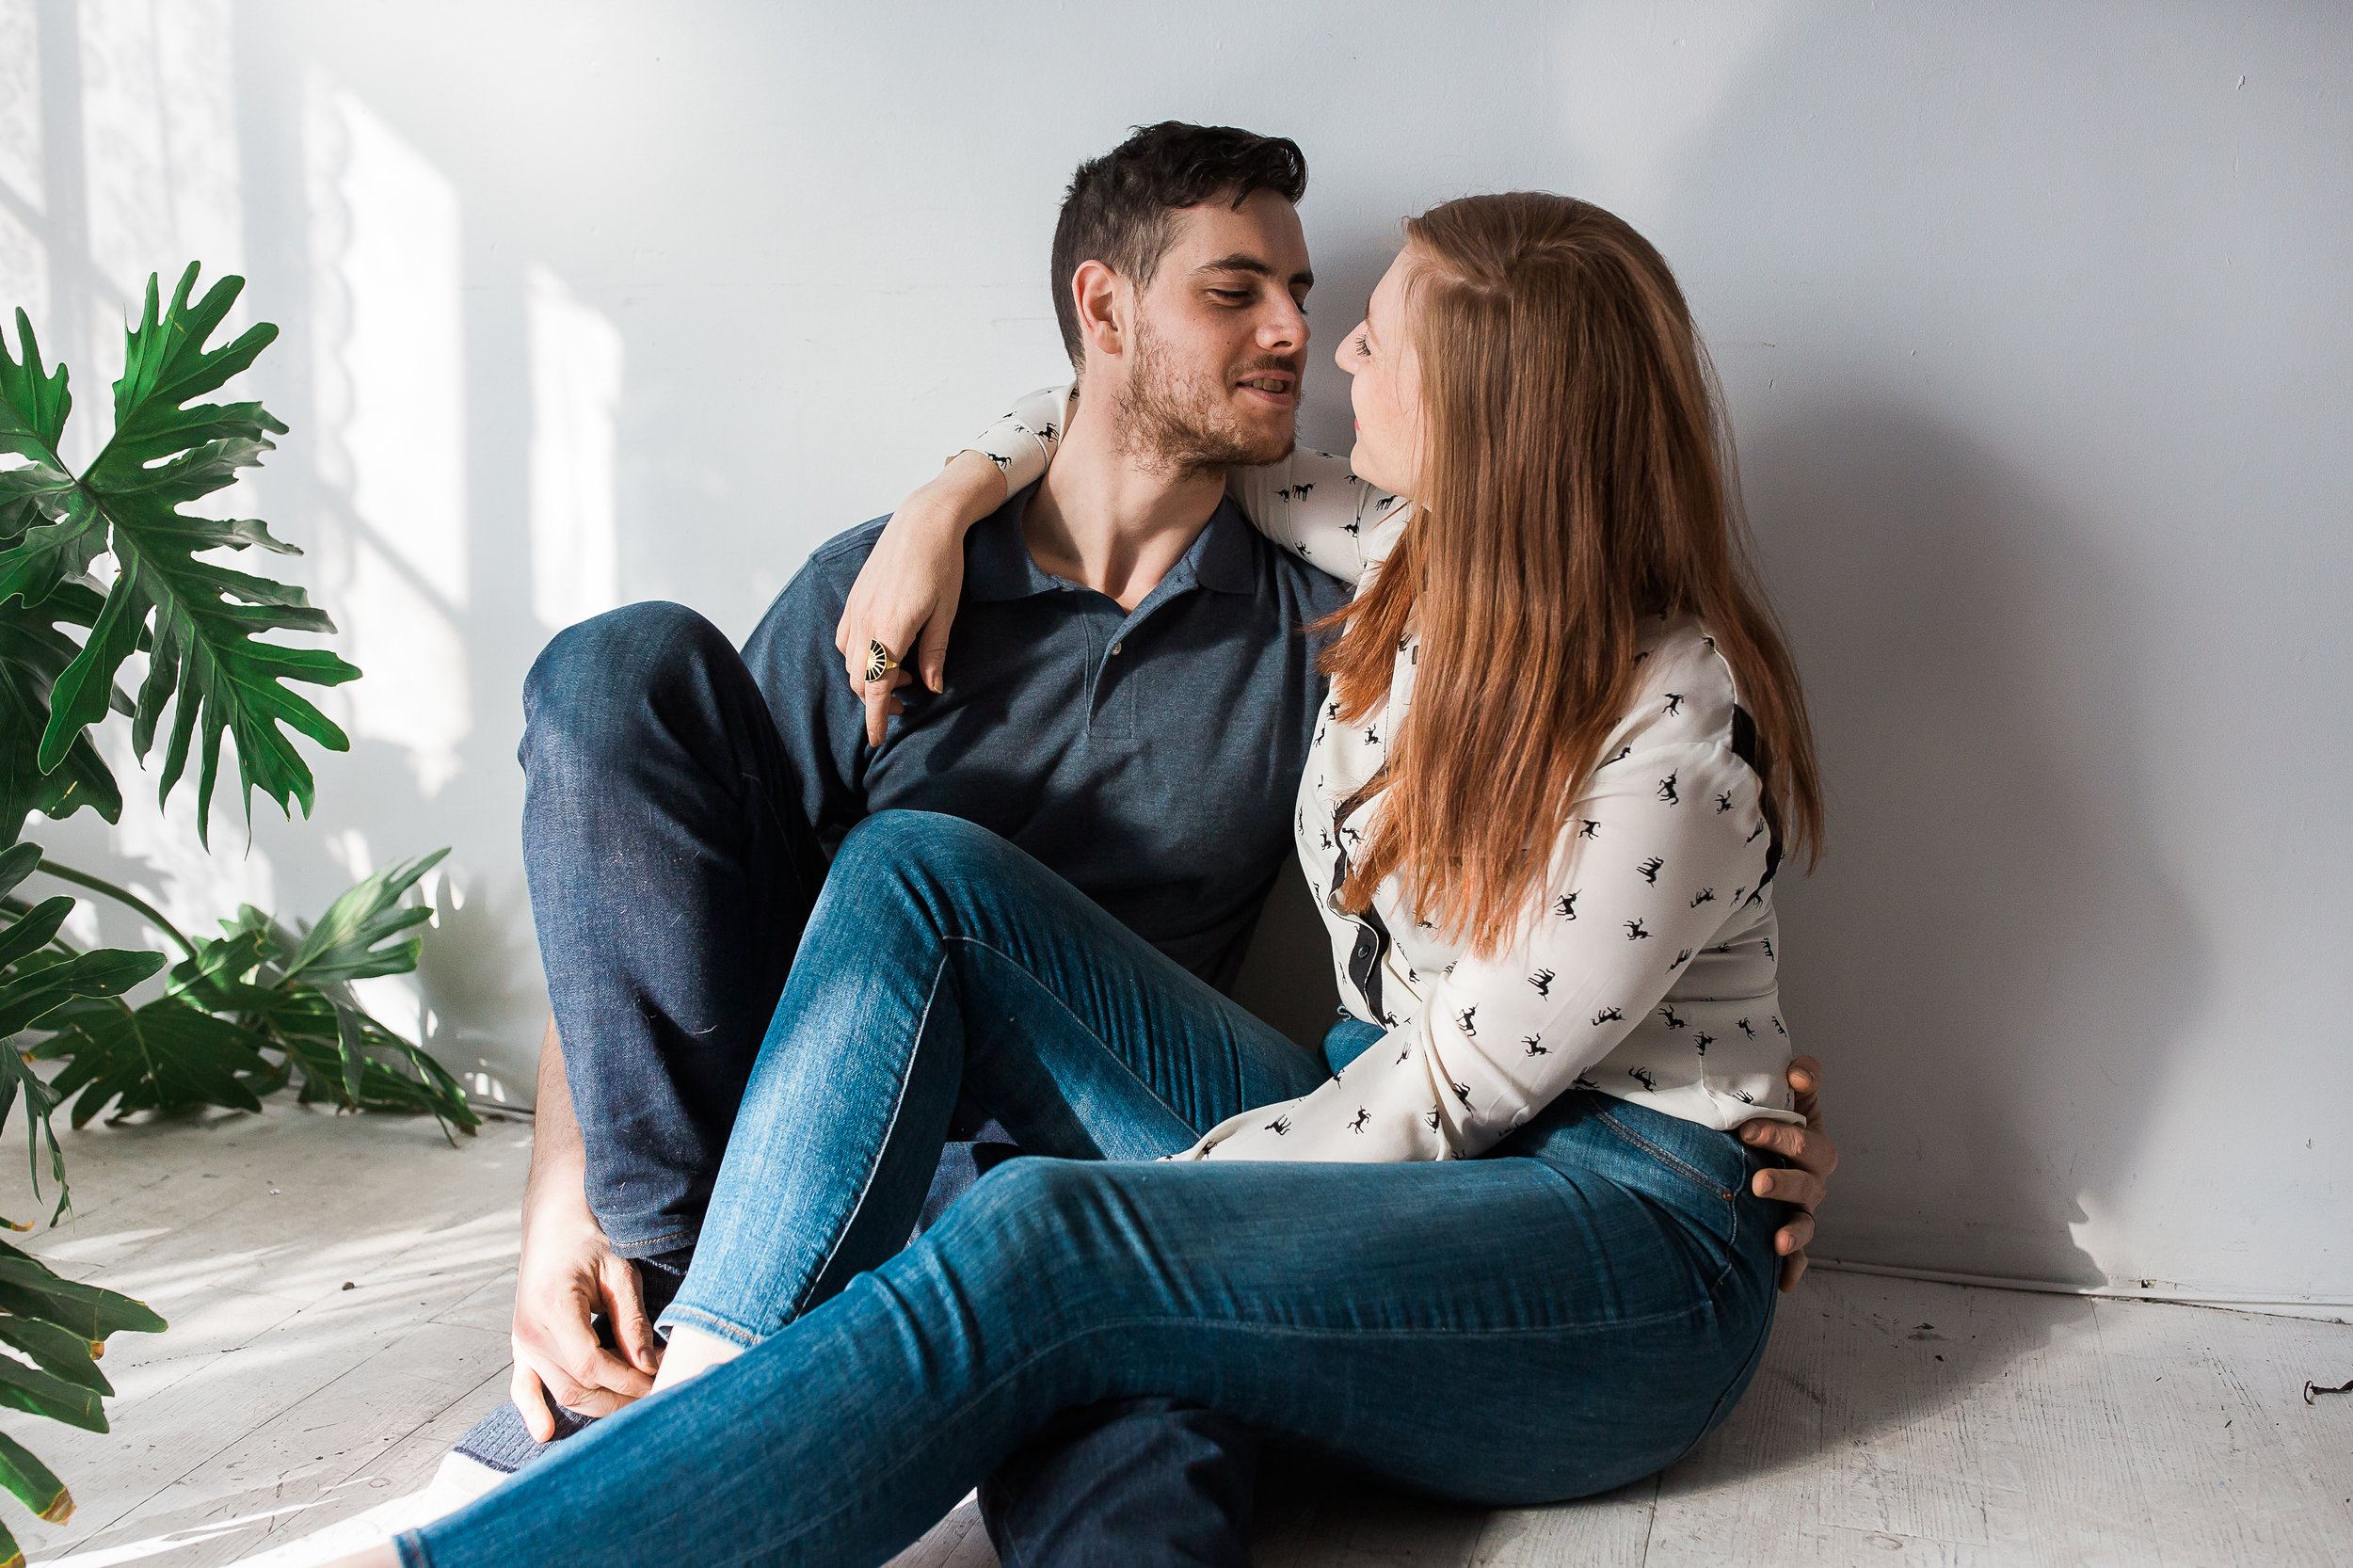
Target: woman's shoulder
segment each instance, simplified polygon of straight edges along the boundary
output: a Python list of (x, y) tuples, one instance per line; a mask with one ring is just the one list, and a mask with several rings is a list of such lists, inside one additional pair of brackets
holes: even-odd
[(1668, 746), (1733, 745), (1739, 718), (1738, 693), (1732, 670), (1705, 624), (1695, 616), (1683, 614), (1647, 617), (1637, 646), (1634, 693), (1612, 738), (1611, 753)]

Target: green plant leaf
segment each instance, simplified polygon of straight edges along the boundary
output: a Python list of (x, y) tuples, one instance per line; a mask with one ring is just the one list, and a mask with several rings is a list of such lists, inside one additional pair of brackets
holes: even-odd
[(53, 376), (44, 371), (29, 317), (21, 307), (13, 312), (23, 354), (22, 361), (9, 357), (5, 334), (0, 332), (0, 450), (59, 468), (56, 449), (72, 403), (66, 368), (59, 363)]
[(415, 937), (389, 946), (379, 945), (430, 919), (432, 910), (421, 904), (404, 905), (400, 902), (409, 889), (450, 852), (446, 847), (373, 873), (338, 897), (284, 963), (286, 977), (318, 984), (408, 972), (415, 969), (423, 941)]
[(421, 877), (449, 852), (444, 848), (373, 873), (340, 896), (284, 963), (285, 976), (318, 987), (334, 1008), (339, 1056), (344, 1069), (345, 1098), (356, 1103), (361, 1096), (370, 1026), (376, 1025), (347, 988), (351, 980), (413, 971), (421, 950), (421, 937), (393, 943), (391, 938), (430, 919), (430, 910), (421, 905), (403, 905), (400, 901)]
[(276, 948), (267, 931), (248, 929), (219, 939), (196, 938), (197, 954), (171, 968), (169, 993), (211, 1013), (265, 1011), (281, 993), (269, 985), (248, 984), (247, 978), (268, 957), (275, 955)]
[[(433, 1114), (448, 1129), (472, 1132), (481, 1123), (456, 1080), (430, 1053), (392, 1032), (360, 1006), (348, 981), (413, 969), (422, 939), (402, 935), (430, 917), (428, 909), (400, 902), (446, 850), (387, 869), (346, 890), (312, 932), (299, 936), (259, 909), (244, 906), (217, 938), (184, 938), (191, 955), (172, 968), (167, 997), (134, 1012), (114, 1001), (70, 1001), (41, 1020), (54, 1033), (31, 1054), (69, 1064), (41, 1092), (72, 1101), (72, 1124), (79, 1127), (112, 1105), (117, 1112), (200, 1103), (242, 1106), (296, 1081), (303, 1103), (325, 1102), (347, 1109)], [(126, 892), (44, 861), (42, 869), (127, 900)], [(43, 949), (28, 953), (21, 968), (69, 963), (72, 955)], [(0, 854), (0, 898), (12, 861)]]
[[(144, 759), (168, 708), (172, 716), (157, 789), (167, 798), (196, 753), (199, 834), (206, 841), (224, 735), (236, 749), (240, 792), (248, 817), (257, 788), (291, 816), (296, 802), (309, 814), (315, 784), (289, 729), (334, 751), (349, 748), (346, 736), (289, 682), (333, 686), (360, 673), (330, 651), (257, 641), (258, 633), (288, 630), (328, 634), (335, 628), (301, 589), (198, 558), (217, 549), (286, 548), (257, 521), (192, 518), (179, 507), (233, 483), (241, 470), (257, 465), (285, 427), (257, 403), (191, 403), (246, 368), (277, 333), (263, 323), (219, 349), (203, 346), (238, 297), (244, 280), (225, 277), (191, 304), (199, 267), (190, 264), (166, 309), (159, 309), (157, 279), (150, 278), (141, 322), (129, 334), (124, 373), (116, 384), (117, 430), (78, 487), (90, 503), (89, 534), (103, 530), (120, 570), (79, 653), (56, 678), (38, 760), (44, 772), (64, 762), (75, 737), (105, 715), (117, 672), (152, 625), (150, 667), (134, 712), (134, 746)], [(33, 528), (0, 556), (0, 599), (21, 592), (34, 603), (66, 575), (64, 566), (88, 541), (63, 522)]]
[(142, 1303), (111, 1290), (63, 1279), (40, 1260), (8, 1243), (0, 1242), (0, 1311), (57, 1325), (96, 1345), (120, 1332), (161, 1333), (167, 1326), (165, 1320)]
[[(42, 1462), (5, 1433), (0, 1433), (0, 1483), (49, 1523), (64, 1523), (70, 1518), (75, 1506), (65, 1485)], [(0, 1549), (14, 1551), (14, 1539), (0, 1531)], [(19, 1551), (13, 1560), (21, 1564), (23, 1557)]]
[[(36, 1199), (40, 1193), (41, 1156), (45, 1145), (57, 1197), (50, 1218), (53, 1224), (63, 1214), (71, 1201), (62, 1152), (54, 1130), (53, 1116), (63, 1100), (14, 1048), (0, 1048), (0, 1128), (4, 1128), (8, 1114), (20, 1096), (25, 1104), (28, 1171)], [(12, 1220), (0, 1219), (10, 1229), (30, 1228)]]
[(64, 520), (77, 505), (76, 490), (71, 476), (44, 463), (34, 462), (0, 471), (0, 542), (14, 544), (30, 527)]
[(71, 897), (60, 895), (46, 900), (0, 931), (0, 968), (12, 966), (46, 946), (54, 939), (76, 902)]
[[(27, 1158), (35, 1193), (40, 1193), (43, 1147), (59, 1193), (52, 1222), (69, 1201), (63, 1160), (50, 1118), (63, 1101), (62, 1094), (34, 1072), (11, 1042), (24, 1030), (67, 1015), (74, 1006), (109, 1005), (93, 1000), (119, 996), (163, 966), (163, 954), (108, 950), (78, 953), (57, 951), (54, 944), (74, 900), (61, 895), (13, 912), (0, 930), (0, 1128), (21, 1097), (26, 1108)], [(0, 896), (9, 893), (40, 862), (40, 846), (24, 842), (0, 853)]]
[(38, 1024), (77, 998), (118, 997), (165, 966), (165, 955), (149, 952), (100, 950), (72, 957), (0, 983), (0, 1040)]
[(24, 1568), (26, 1560), (19, 1544), (4, 1524), (0, 1524), (0, 1568)]
[(91, 1343), (65, 1328), (32, 1319), (0, 1314), (0, 1340), (27, 1354), (39, 1367), (56, 1376), (107, 1397), (116, 1391), (97, 1367)]
[(268, 1074), (268, 1064), (259, 1053), (272, 1042), (237, 1023), (213, 1016), (178, 997), (166, 996), (134, 1009), (122, 1004), (80, 1004), (60, 1011), (52, 1021), (58, 1031), (33, 1052), (40, 1059), (71, 1058), (50, 1086), (61, 1098), (72, 1098), (71, 1122), (77, 1128), (112, 1104), (117, 1114), (178, 1106), (208, 1104), (252, 1112), (263, 1108), (249, 1078)]
[(98, 1432), (109, 1431), (99, 1393), (78, 1386), (4, 1354), (0, 1354), (0, 1404)]
[[(88, 806), (108, 822), (119, 822), (122, 799), (113, 775), (87, 732), (76, 732), (58, 768), (45, 772), (39, 761), (40, 740), (50, 719), (51, 694), (57, 678), (82, 648), (59, 626), (89, 627), (104, 605), (100, 595), (81, 584), (59, 583), (36, 605), (13, 597), (0, 601), (0, 840), (13, 840), (31, 811), (60, 820)], [(117, 689), (111, 700), (120, 712), (132, 712), (131, 700)]]

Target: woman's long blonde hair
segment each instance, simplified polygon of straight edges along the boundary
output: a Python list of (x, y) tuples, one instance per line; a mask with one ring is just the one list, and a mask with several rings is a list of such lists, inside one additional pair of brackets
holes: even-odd
[(1410, 628), (1421, 640), (1414, 699), (1373, 789), (1385, 802), (1340, 894), (1343, 906), (1361, 911), (1381, 881), (1395, 872), (1414, 912), (1481, 952), (1501, 946), (1537, 886), (1578, 790), (1632, 696), (1639, 623), (1644, 616), (1691, 612), (1716, 638), (1755, 726), (1766, 808), (1786, 853), (1817, 856), (1823, 817), (1814, 747), (1796, 669), (1753, 574), (1715, 380), (1673, 274), (1657, 250), (1617, 216), (1590, 203), (1540, 192), (1449, 200), (1407, 222), (1407, 329), (1418, 354), (1426, 457), (1417, 512), (1371, 586), (1325, 624), (1345, 629), (1323, 660), (1344, 715), (1357, 720), (1386, 698), (1396, 652)]

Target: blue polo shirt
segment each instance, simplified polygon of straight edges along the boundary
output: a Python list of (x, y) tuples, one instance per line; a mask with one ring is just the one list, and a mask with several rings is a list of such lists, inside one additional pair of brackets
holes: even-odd
[(844, 533), (819, 548), (765, 616), (744, 649), (801, 781), (805, 812), (828, 852), (866, 814), (898, 808), (949, 813), (988, 827), (1031, 854), (1176, 961), (1224, 991), (1234, 980), (1263, 901), (1291, 847), (1291, 811), (1324, 689), (1306, 626), (1347, 601), (1348, 586), (1275, 549), (1225, 500), (1181, 559), (1134, 609), (1039, 568), (1021, 533), (1031, 487), (967, 536), (965, 585), (948, 652), (946, 693), (902, 688), (908, 712), (892, 720), (881, 748), (866, 745), (863, 711), (832, 640), (850, 588), (888, 519)]

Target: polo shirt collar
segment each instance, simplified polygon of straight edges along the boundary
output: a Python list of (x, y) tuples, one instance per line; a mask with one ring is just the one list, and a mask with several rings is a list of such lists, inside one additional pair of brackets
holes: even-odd
[(1256, 592), (1257, 577), (1252, 540), (1255, 530), (1227, 496), (1224, 498), (1183, 560), (1192, 565), (1195, 580), (1201, 586), (1222, 593), (1248, 596)]
[(1028, 549), (1022, 527), (1027, 505), (1037, 489), (1034, 484), (1011, 496), (1003, 506), (973, 527), (967, 540), (965, 598), (978, 601), (1012, 600), (1056, 590), (1066, 585), (1038, 567)]
[[(1063, 588), (1069, 585), (1037, 567), (1021, 530), (1026, 508), (1036, 490), (1034, 484), (1015, 494), (998, 511), (973, 527), (968, 538), (964, 596), (978, 601), (1006, 601)], [(1162, 583), (1169, 588), (1196, 585), (1221, 593), (1247, 596), (1256, 591), (1256, 571), (1251, 542), (1252, 527), (1228, 498), (1223, 498), (1206, 525)]]

